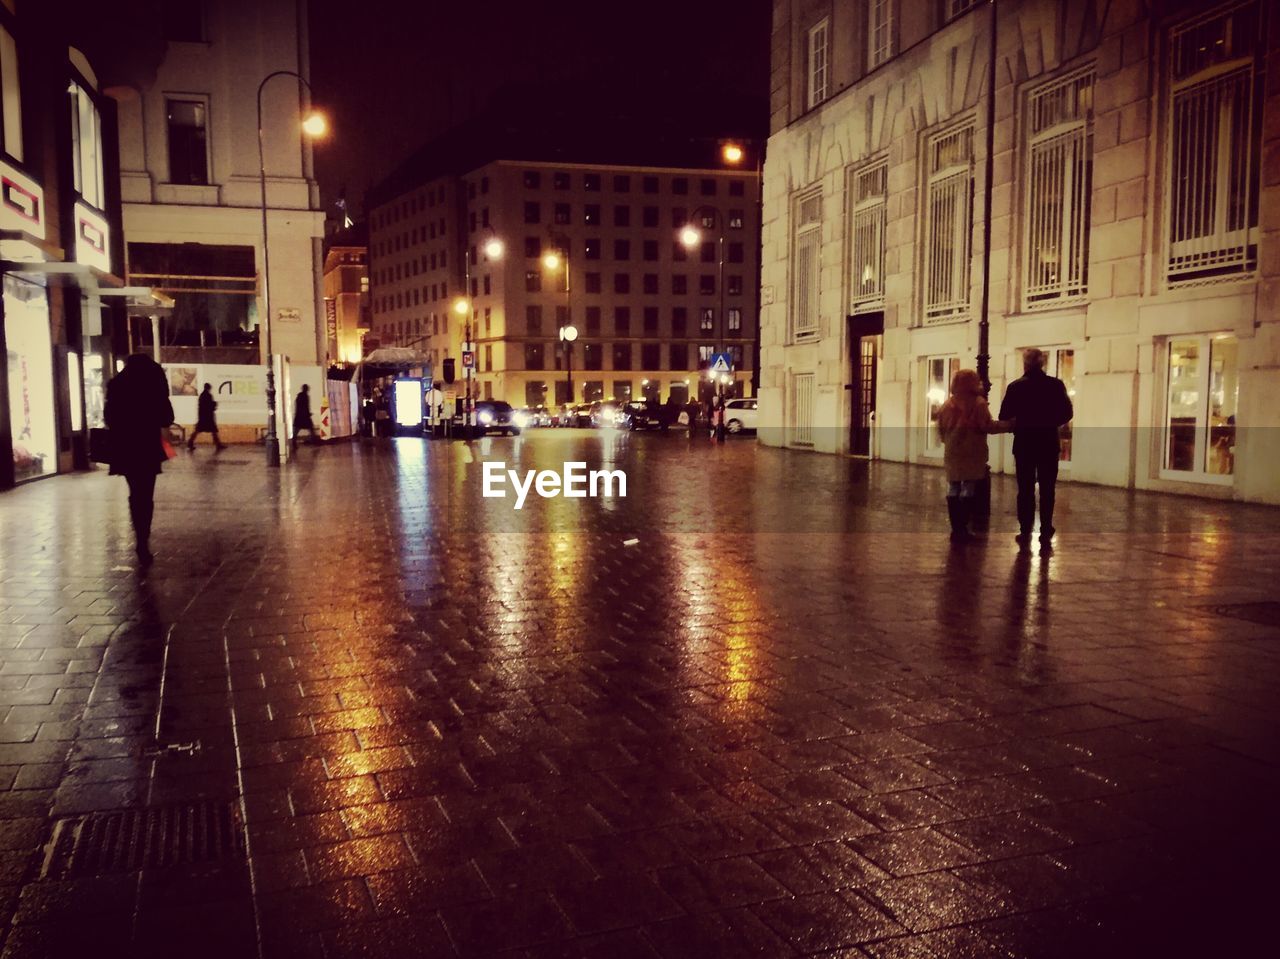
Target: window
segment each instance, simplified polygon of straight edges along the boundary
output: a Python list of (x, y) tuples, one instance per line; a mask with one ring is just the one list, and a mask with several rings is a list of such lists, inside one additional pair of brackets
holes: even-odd
[(525, 370), (541, 370), (545, 369), (544, 347), (542, 343), (526, 343), (524, 347), (525, 359)]
[(556, 306), (555, 310), (556, 328), (559, 329), (569, 325), (571, 318), (568, 306)]
[(15, 39), (7, 28), (0, 26), (0, 94), (2, 98), (0, 105), (3, 121), (0, 131), (0, 147), (12, 157), (20, 162), (23, 158), (21, 94), (17, 52)]
[(630, 177), (626, 175), (615, 175), (613, 178), (613, 190), (616, 192), (625, 193), (630, 191), (631, 185)]
[(602, 369), (602, 348), (600, 344), (596, 343), (587, 343), (583, 345), (583, 368), (587, 370), (598, 370)]
[(657, 194), (659, 191), (659, 179), (655, 176), (644, 176), (642, 182), (642, 188), (644, 193), (649, 194)]
[(717, 192), (717, 184), (715, 178), (701, 178), (699, 181), (699, 188), (701, 196), (715, 196)]
[(945, 5), (946, 20), (949, 21), (958, 17), (978, 5), (979, 0), (945, 0)]
[(739, 180), (731, 180), (729, 184), (729, 195), (732, 197), (741, 197), (745, 195), (745, 181)]
[(524, 222), (527, 224), (536, 224), (540, 223), (540, 203), (533, 201), (529, 201), (524, 203)]
[(727, 218), (729, 229), (742, 229), (744, 221), (744, 214), (742, 210), (729, 210)]
[(601, 222), (600, 204), (586, 204), (584, 207), (584, 215), (583, 222), (587, 225), (599, 225)]
[(1227, 333), (1212, 336), (1180, 337), (1168, 342), (1166, 433), (1161, 475), (1168, 478), (1223, 482), (1233, 474), (1236, 439), (1236, 419), (1239, 388), (1238, 341)]
[(687, 335), (688, 319), (687, 307), (674, 307), (672, 311), (672, 336), (683, 336)]
[(627, 343), (614, 343), (612, 349), (612, 370), (632, 370), (631, 344)]
[(850, 288), (852, 292), (850, 312), (854, 313), (882, 309), (884, 302), (884, 259), (887, 187), (887, 161), (881, 161), (868, 168), (857, 171), (851, 177), (850, 197), (851, 207), (851, 269)]
[(715, 325), (715, 309), (710, 307), (705, 307), (700, 309), (700, 323), (699, 328), (701, 332), (708, 332), (713, 330)]
[(688, 179), (684, 177), (676, 177), (672, 179), (672, 192), (676, 195), (687, 195), (689, 183)]
[(614, 275), (613, 289), (615, 294), (628, 294), (630, 290), (629, 274), (623, 273), (618, 273)]
[(536, 258), (540, 257), (542, 252), (541, 245), (541, 241), (539, 237), (525, 237), (524, 242), (524, 254), (526, 258)]
[(821, 227), (821, 193), (814, 193), (795, 200), (795, 232), (793, 247), (791, 333), (796, 337), (817, 334)]
[(583, 180), (584, 190), (594, 192), (598, 192), (601, 188), (601, 179), (599, 174), (589, 173), (583, 175)]
[(88, 91), (73, 81), (69, 88), (71, 103), (73, 174), (74, 188), (88, 204), (99, 209), (103, 207), (103, 167), (101, 125), (99, 113)]
[(926, 435), (924, 439), (923, 451), (926, 456), (942, 456), (943, 446), (936, 427), (937, 416), (949, 394), (951, 380), (959, 370), (959, 359), (955, 357), (933, 357), (925, 360), (925, 387)]
[(659, 279), (658, 274), (647, 273), (643, 275), (643, 293), (651, 295), (655, 295), (659, 293)]
[(868, 71), (873, 70), (888, 60), (894, 53), (894, 22), (893, 0), (871, 0), (868, 4), (868, 23), (867, 36), (868, 42), (867, 65)]
[(601, 308), (597, 306), (588, 306), (585, 312), (585, 320), (586, 332), (590, 334), (598, 334), (601, 326)]
[(829, 66), (829, 20), (824, 18), (808, 30), (807, 61), (807, 93), (806, 108), (811, 110), (827, 98)]
[(484, 229), (490, 227), (490, 213), (489, 208), (486, 207), (481, 209), (481, 225)]
[(709, 240), (701, 242), (700, 249), (700, 260), (704, 263), (713, 263), (717, 261), (717, 242)]
[(1027, 308), (1083, 297), (1087, 290), (1089, 217), (1092, 165), (1092, 109), (1094, 74), (1091, 68), (1056, 81), (1032, 93), (1028, 101), (1028, 133), (1026, 185), (1024, 302)]
[(614, 252), (613, 250), (614, 259), (618, 261), (628, 261), (630, 258), (630, 241), (625, 239), (619, 239), (614, 241)]
[(740, 332), (742, 328), (742, 312), (741, 308), (731, 307), (727, 311), (727, 327), (729, 332)]
[(672, 284), (672, 295), (686, 295), (688, 291), (688, 279), (686, 274), (673, 274), (671, 278)]
[(555, 224), (564, 225), (571, 223), (571, 208), (569, 203), (555, 203), (553, 208), (554, 212), (553, 216)]
[(700, 295), (714, 295), (716, 291), (716, 278), (714, 274), (701, 274), (699, 278), (699, 291)]
[(541, 183), (540, 173), (537, 171), (524, 171), (523, 176), (523, 184), (526, 189), (536, 189), (540, 187)]
[(741, 296), (743, 292), (743, 279), (741, 275), (729, 275), (726, 279), (727, 289), (726, 291), (728, 296)]
[(535, 407), (541, 406), (545, 404), (547, 389), (545, 381), (534, 381), (530, 380), (525, 382), (525, 402), (526, 406)]
[(614, 208), (614, 225), (617, 227), (630, 227), (630, 207), (626, 205), (616, 205)]
[(645, 261), (653, 262), (659, 260), (658, 244), (656, 240), (644, 240), (642, 244), (642, 254)]
[(565, 190), (570, 189), (570, 175), (566, 172), (555, 172), (552, 176), (553, 189), (558, 190)]
[(645, 371), (656, 371), (661, 369), (660, 348), (660, 344), (654, 343), (646, 343), (641, 346), (641, 369)]
[(656, 334), (658, 332), (659, 314), (657, 307), (650, 306), (646, 306), (643, 311), (643, 332), (648, 335)]
[(682, 344), (671, 344), (669, 348), (670, 360), (669, 368), (674, 371), (682, 371), (690, 369), (689, 364), (688, 344), (680, 343)]
[(644, 206), (642, 209), (642, 226), (649, 228), (655, 228), (659, 226), (659, 208), (655, 206)]
[(972, 153), (973, 127), (971, 123), (930, 136), (926, 149), (927, 171), (923, 260), (923, 303), (925, 323), (944, 322), (965, 317), (969, 309), (970, 248), (972, 228)]
[(541, 292), (541, 273), (538, 271), (527, 271), (525, 275), (525, 288), (527, 292)]
[(732, 242), (728, 244), (728, 262), (733, 263), (743, 263), (745, 256), (745, 248), (743, 243), (739, 242)]
[(627, 307), (616, 307), (614, 313), (614, 329), (616, 335), (629, 335), (631, 331), (630, 314), (630, 309)]
[(540, 305), (526, 305), (526, 311), (527, 329), (530, 334), (540, 334), (542, 331), (542, 309)]
[(584, 258), (588, 260), (596, 260), (600, 259), (601, 253), (601, 241), (597, 238), (587, 238), (584, 242)]
[(598, 294), (602, 292), (601, 274), (597, 272), (589, 272), (584, 275), (585, 288), (587, 293), (591, 293)]
[(482, 279), (482, 291), (485, 296), (491, 295), (492, 291), (491, 277), (489, 274), (485, 274)]
[(1168, 148), (1166, 160), (1168, 190), (1167, 279), (1170, 284), (1201, 282), (1254, 272), (1258, 263), (1258, 196), (1261, 137), (1258, 62), (1260, 26), (1256, 3), (1242, 3), (1176, 27), (1171, 36), (1171, 85)]

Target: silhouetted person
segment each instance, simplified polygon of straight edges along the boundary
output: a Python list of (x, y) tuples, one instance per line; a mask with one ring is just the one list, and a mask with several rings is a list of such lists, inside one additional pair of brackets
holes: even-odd
[(310, 442), (314, 442), (317, 437), (311, 413), (309, 385), (305, 383), (296, 397), (293, 427), (293, 446), (297, 445), (301, 430), (308, 430)]
[(110, 437), (110, 475), (124, 475), (128, 484), (130, 513), (136, 539), (136, 554), (145, 566), (153, 560), (149, 545), (153, 513), (156, 478), (166, 457), (161, 438), (163, 429), (173, 423), (174, 417), (164, 370), (150, 357), (144, 354), (134, 354), (128, 358), (122, 371), (109, 381), (104, 414)]
[(947, 502), (953, 543), (965, 542), (972, 538), (969, 523), (979, 483), (986, 478), (988, 469), (988, 434), (1003, 431), (1005, 424), (993, 421), (984, 394), (983, 383), (977, 372), (971, 369), (962, 369), (955, 374), (950, 385), (950, 397), (939, 411), (937, 418), (938, 431), (944, 446), (944, 460), (948, 482)]
[(1024, 375), (1008, 386), (1000, 410), (1000, 420), (1012, 420), (1014, 438), (1013, 449), (1018, 487), (1017, 508), (1020, 531), (1016, 539), (1023, 547), (1030, 543), (1036, 512), (1036, 485), (1039, 484), (1040, 541), (1043, 548), (1050, 546), (1054, 534), (1053, 515), (1060, 452), (1059, 429), (1073, 418), (1073, 407), (1063, 381), (1045, 374), (1044, 367), (1047, 357), (1042, 350), (1028, 349), (1023, 352)]
[(212, 434), (215, 445), (218, 450), (224, 449), (226, 445), (220, 442), (215, 413), (217, 403), (213, 396), (211, 384), (205, 382), (203, 390), (198, 399), (198, 415), (197, 422), (188, 442), (188, 450), (194, 450), (197, 436), (202, 432), (208, 432)]

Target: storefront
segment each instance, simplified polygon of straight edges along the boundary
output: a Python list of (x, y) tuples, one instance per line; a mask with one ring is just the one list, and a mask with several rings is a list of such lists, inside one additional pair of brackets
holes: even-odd
[(4, 335), (8, 387), (7, 394), (14, 480), (20, 482), (56, 472), (58, 467), (58, 442), (56, 425), (53, 356), (48, 295), (44, 286), (6, 274), (3, 279)]

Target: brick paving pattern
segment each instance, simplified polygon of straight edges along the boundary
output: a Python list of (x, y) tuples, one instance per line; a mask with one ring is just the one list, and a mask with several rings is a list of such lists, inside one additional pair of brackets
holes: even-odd
[[(1274, 948), (1279, 675), (1280, 510), (1077, 486), (1060, 488), (1057, 551), (1019, 553), (1012, 541), (1012, 484), (995, 481), (993, 533), (984, 545), (950, 548), (938, 471), (656, 436), (562, 431), (464, 446), (401, 441), (304, 450), (297, 464), (269, 474), (256, 450), (184, 455), (160, 479), (153, 570), (134, 570), (123, 483), (99, 473), (46, 480), (0, 496), (0, 883), (4, 955), (686, 957), (969, 957), (1262, 955)], [(570, 457), (629, 470), (626, 501), (481, 499), (479, 461), (486, 456), (553, 468)]]

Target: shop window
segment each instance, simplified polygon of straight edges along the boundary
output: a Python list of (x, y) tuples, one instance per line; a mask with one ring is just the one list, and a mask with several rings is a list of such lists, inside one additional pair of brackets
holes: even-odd
[(642, 381), (642, 398), (655, 402), (660, 401), (661, 386), (659, 381), (655, 379), (646, 379)]
[(55, 425), (53, 356), (48, 301), (43, 287), (5, 275), (3, 281), (4, 320), (8, 360), (8, 398), (15, 479), (19, 481), (57, 472), (57, 434)]
[(943, 448), (936, 426), (937, 416), (949, 395), (951, 379), (960, 368), (958, 357), (933, 357), (925, 360), (924, 403), (926, 414), (926, 434), (923, 451), (926, 456), (942, 456)]
[(1162, 477), (1224, 482), (1233, 474), (1236, 439), (1236, 420), (1239, 389), (1238, 340), (1227, 333), (1212, 336), (1182, 337), (1170, 340), (1168, 345), (1165, 441)]
[(525, 405), (529, 407), (539, 407), (545, 405), (547, 391), (548, 391), (545, 381), (539, 380), (532, 380), (525, 383)]
[(101, 124), (99, 112), (89, 92), (73, 81), (68, 90), (71, 104), (73, 183), (75, 189), (88, 204), (100, 210), (103, 205), (103, 166)]
[(583, 401), (586, 403), (598, 402), (604, 400), (604, 383), (600, 380), (589, 380), (584, 382), (583, 387)]

